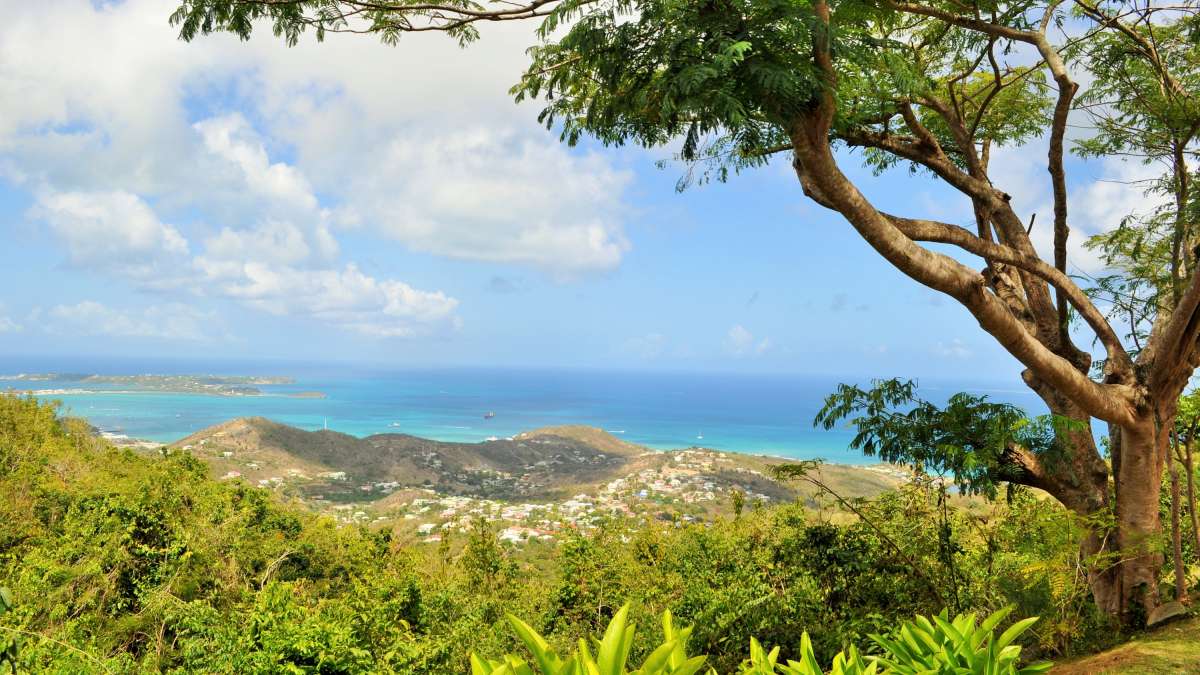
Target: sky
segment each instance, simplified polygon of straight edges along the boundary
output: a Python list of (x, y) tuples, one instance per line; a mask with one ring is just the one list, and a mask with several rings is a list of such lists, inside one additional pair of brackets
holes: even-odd
[[(671, 149), (567, 147), (536, 121), (537, 103), (515, 104), (507, 92), (523, 70), (533, 25), (484, 26), (482, 41), (464, 50), (442, 35), (410, 35), (391, 48), (365, 36), (334, 36), (288, 48), (263, 29), (247, 44), (225, 35), (181, 43), (167, 21), (173, 0), (0, 2), (0, 317), (0, 353), (15, 356), (176, 357), (358, 361), (396, 366), (561, 367), (824, 374), (891, 377), (962, 375), (1015, 382), (1020, 367), (960, 307), (907, 279), (870, 250), (841, 218), (805, 199), (786, 158), (719, 184), (674, 190), (685, 167), (656, 165)], [(1075, 272), (1095, 273), (1099, 264), (1078, 243), (1145, 205), (1141, 192), (1127, 181), (1148, 175), (1140, 164), (1069, 161)], [(844, 153), (842, 166), (878, 206), (906, 215), (969, 224), (969, 206), (961, 197), (904, 170), (876, 177)], [(993, 180), (1014, 197), (1018, 213), (1052, 223), (1044, 141), (1001, 151), (993, 161)], [(1052, 235), (1045, 226), (1033, 232), (1043, 247)]]

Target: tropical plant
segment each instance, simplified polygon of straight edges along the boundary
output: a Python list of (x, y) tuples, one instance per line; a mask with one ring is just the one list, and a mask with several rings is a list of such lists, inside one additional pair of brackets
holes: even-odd
[(614, 616), (600, 640), (593, 640), (595, 656), (584, 639), (579, 640), (576, 650), (564, 659), (530, 626), (511, 614), (506, 618), (522, 641), (533, 655), (537, 671), (517, 656), (508, 655), (499, 661), (482, 659), (473, 653), (471, 657), (472, 675), (614, 675), (693, 675), (703, 667), (706, 659), (702, 656), (688, 658), (685, 645), (691, 632), (690, 627), (679, 629), (674, 628), (672, 614), (667, 610), (662, 617), (664, 640), (650, 654), (637, 669), (630, 671), (627, 667), (636, 627), (628, 622), (629, 605), (624, 605)]
[(903, 625), (890, 637), (872, 636), (872, 640), (885, 650), (885, 654), (875, 658), (875, 662), (883, 666), (886, 672), (899, 675), (1032, 675), (1050, 670), (1052, 663), (1042, 663), (1019, 667), (1021, 647), (1012, 643), (1036, 622), (1038, 618), (1028, 618), (1014, 623), (999, 636), (995, 637), (995, 630), (1011, 611), (1010, 607), (993, 613), (979, 624), (974, 613), (959, 615), (950, 621), (945, 611), (931, 619), (919, 616)]
[[(807, 632), (802, 634), (800, 659), (779, 663), (778, 659), (780, 650), (778, 646), (768, 652), (752, 637), (750, 648), (751, 658), (742, 665), (742, 669), (739, 675), (826, 675), (815, 656), (809, 636)], [(840, 652), (834, 656), (833, 663), (828, 675), (875, 675), (879, 666), (872, 660), (864, 660), (855, 647), (851, 646), (847, 652)]]
[[(1019, 667), (1021, 647), (1013, 643), (1037, 621), (1035, 617), (1015, 622), (997, 637), (994, 631), (1013, 610), (1006, 608), (991, 614), (980, 624), (974, 614), (962, 614), (950, 621), (945, 610), (931, 619), (920, 616), (903, 624), (891, 637), (872, 636), (872, 640), (885, 651), (882, 655), (863, 657), (854, 646), (836, 654), (827, 674), (816, 658), (808, 632), (802, 633), (799, 659), (781, 662), (779, 646), (767, 651), (755, 637), (750, 640), (750, 657), (740, 665), (737, 675), (873, 675), (879, 672), (897, 675), (1034, 675), (1048, 670), (1052, 664), (1042, 663)], [(594, 657), (586, 640), (580, 640), (575, 652), (564, 660), (538, 632), (511, 614), (506, 618), (533, 656), (533, 665), (512, 654), (493, 661), (471, 654), (472, 675), (692, 675), (705, 665), (706, 656), (687, 657), (686, 646), (690, 628), (674, 629), (670, 611), (663, 613), (664, 639), (636, 670), (626, 670), (636, 627), (627, 623), (629, 604), (618, 610), (600, 640), (592, 640), (597, 653)]]

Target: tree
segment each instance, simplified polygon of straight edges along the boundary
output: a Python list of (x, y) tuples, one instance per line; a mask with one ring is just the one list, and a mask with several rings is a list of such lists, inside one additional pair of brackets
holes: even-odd
[(1193, 457), (1193, 445), (1200, 437), (1200, 390), (1194, 390), (1180, 399), (1176, 433), (1180, 441), (1176, 444), (1177, 458), (1184, 466), (1186, 479), (1188, 511), (1190, 515), (1193, 538), (1193, 551), (1200, 556), (1200, 518), (1197, 513), (1197, 504), (1194, 483), (1195, 471)]
[[(1163, 29), (1193, 35), (1197, 4), (1183, 0), (1166, 13), (1151, 5), (1085, 0), (693, 0), (431, 0), (184, 0), (171, 18), (185, 41), (216, 31), (230, 31), (248, 40), (258, 21), (270, 21), (275, 34), (294, 44), (308, 28), (320, 38), (331, 32), (368, 32), (394, 44), (406, 32), (443, 31), (465, 44), (477, 38), (480, 22), (539, 19), (541, 24), (529, 67), (512, 93), (546, 101), (541, 120), (571, 144), (588, 135), (608, 144), (661, 145), (678, 140), (691, 177), (706, 180), (764, 164), (777, 153), (790, 152), (800, 188), (811, 200), (838, 213), (888, 262), (918, 283), (956, 299), (1025, 368), (1021, 377), (1057, 417), (1074, 422), (1056, 431), (1064, 458), (1048, 465), (1035, 452), (1009, 453), (1011, 481), (1043, 488), (1071, 510), (1086, 516), (1112, 515), (1115, 530), (1099, 525), (1084, 547), (1094, 560), (1116, 560), (1090, 570), (1089, 581), (1097, 606), (1132, 623), (1158, 605), (1157, 574), (1162, 560), (1158, 503), (1167, 448), (1179, 395), (1200, 358), (1200, 279), (1192, 269), (1171, 304), (1149, 307), (1151, 331), (1139, 345), (1129, 345), (1116, 322), (1068, 274), (1068, 188), (1065, 168), (1066, 136), (1090, 47), (1112, 43), (1181, 99), (1191, 100), (1190, 82), (1174, 75), (1155, 42)], [(904, 167), (957, 192), (975, 215), (972, 227), (884, 212), (841, 169), (852, 150), (878, 172)], [(1038, 256), (1028, 223), (990, 173), (990, 158), (996, 147), (1045, 141), (1048, 179), (1053, 197), (1053, 254), (1048, 261)], [(1093, 419), (1109, 424), (1115, 496), (1109, 497), (1110, 468), (1098, 450), (1090, 427)], [(1093, 356), (1076, 345), (1072, 318), (1103, 352), (1098, 373), (1092, 374)]]

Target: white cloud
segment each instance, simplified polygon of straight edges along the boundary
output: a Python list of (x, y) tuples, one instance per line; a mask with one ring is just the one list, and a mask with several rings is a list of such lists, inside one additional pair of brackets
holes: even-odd
[[(433, 255), (528, 266), (562, 279), (614, 269), (630, 247), (621, 226), (623, 192), (631, 177), (599, 156), (570, 151), (534, 121), (531, 107), (513, 105), (506, 89), (519, 78), (533, 25), (489, 26), (482, 41), (465, 51), (441, 35), (408, 35), (396, 49), (364, 36), (335, 36), (320, 46), (310, 39), (290, 50), (266, 32), (245, 44), (226, 34), (182, 44), (166, 21), (170, 8), (155, 0), (97, 4), (86, 0), (50, 0), (33, 6), (14, 6), (0, 29), (0, 172), (32, 189), (42, 185), (61, 192), (137, 194), (175, 222), (178, 214), (200, 211), (206, 220), (226, 226), (270, 220), (302, 229), (313, 252), (336, 251), (335, 229), (349, 222)], [(206, 110), (207, 118), (196, 122), (196, 110)], [(417, 57), (421, 67), (403, 67)]]
[[(1101, 177), (1071, 191), (1069, 206), (1073, 248), (1069, 260), (1082, 271), (1093, 274), (1102, 270), (1104, 266), (1097, 252), (1084, 250), (1082, 244), (1091, 236), (1116, 229), (1126, 217), (1131, 215), (1148, 216), (1162, 203), (1162, 196), (1146, 195), (1146, 182), (1160, 176), (1163, 170), (1161, 166), (1111, 157), (1100, 162)], [(1052, 255), (1052, 228), (1045, 228), (1039, 249)], [(1046, 208), (1047, 215), (1053, 212)]]
[(460, 320), (453, 314), (459, 302), (439, 291), (422, 291), (395, 279), (377, 279), (362, 273), (352, 262), (340, 268), (332, 264), (338, 252), (338, 244), (327, 224), (331, 214), (321, 207), (304, 172), (284, 162), (271, 162), (264, 144), (240, 114), (204, 120), (195, 126), (210, 151), (237, 167), (245, 188), (265, 198), (264, 210), (281, 219), (266, 218), (249, 228), (236, 230), (226, 227), (205, 242), (205, 253), (195, 259), (195, 266), (215, 292), (271, 314), (306, 316), (378, 337), (410, 336), (444, 327), (457, 328)]
[[(1124, 218), (1132, 214), (1149, 214), (1158, 204), (1146, 196), (1144, 182), (1161, 174), (1160, 166), (1110, 157), (1093, 164), (1099, 174), (1099, 178), (1080, 178), (1086, 169), (1078, 162), (1068, 163), (1068, 219), (1071, 229), (1068, 247), (1068, 258), (1072, 272), (1079, 271), (1092, 274), (1102, 271), (1104, 266), (1096, 252), (1087, 250), (1083, 245), (1090, 237), (1116, 228)], [(1036, 141), (1021, 147), (1004, 149), (994, 153), (989, 171), (996, 186), (1012, 195), (1014, 208), (1025, 217), (1037, 213), (1031, 235), (1036, 250), (1047, 260), (1053, 260), (1053, 204), (1050, 181), (1045, 167), (1044, 142)]]
[(22, 326), (9, 317), (5, 316), (0, 316), (0, 333), (18, 332), (24, 329)]
[(204, 341), (214, 339), (215, 315), (181, 303), (171, 303), (150, 306), (142, 309), (115, 309), (91, 300), (71, 305), (56, 305), (44, 313), (45, 327), (52, 332), (76, 335), (166, 339), (171, 340)]
[[(306, 317), (374, 336), (409, 336), (458, 326), (457, 300), (439, 291), (422, 291), (395, 279), (377, 279), (362, 273), (355, 265), (331, 266), (338, 246), (320, 220), (315, 199), (294, 214), (299, 218), (309, 217), (309, 227), (269, 219), (248, 228), (225, 228), (205, 241), (203, 254), (189, 258), (190, 245), (175, 227), (162, 223), (149, 205), (129, 193), (45, 193), (35, 210), (64, 241), (73, 264), (137, 281), (143, 288), (162, 289), (169, 284), (186, 288), (190, 293), (231, 299), (271, 314)], [(93, 302), (57, 307), (51, 315), (74, 328), (88, 323), (95, 334), (149, 336), (199, 340), (196, 317), (189, 318), (174, 305), (139, 316), (116, 312)], [(266, 163), (264, 154), (244, 175), (250, 190), (263, 175), (286, 176), (270, 184), (284, 192), (290, 205), (305, 191), (286, 191), (306, 184), (303, 176), (285, 165)], [(257, 157), (252, 144), (243, 143), (233, 154), (246, 150), (251, 158)], [(163, 316), (180, 329), (161, 328)]]
[(404, 135), (396, 138), (370, 162), (378, 171), (350, 178), (351, 201), (386, 234), (418, 250), (458, 258), (527, 265), (544, 269), (556, 276), (567, 277), (616, 268), (629, 246), (619, 222), (619, 198), (632, 177), (626, 172), (616, 171), (596, 155), (572, 157), (558, 147), (508, 133), (477, 128), (424, 137)]
[(948, 342), (939, 341), (934, 349), (935, 354), (943, 358), (956, 359), (965, 359), (970, 358), (974, 353), (961, 339), (955, 338)]
[(753, 334), (743, 326), (739, 324), (733, 326), (727, 334), (725, 343), (728, 351), (735, 357), (760, 356), (772, 349), (773, 343), (768, 336), (757, 341)]
[(361, 273), (353, 264), (341, 270), (297, 270), (286, 266), (274, 267), (258, 263), (247, 263), (237, 268), (234, 274), (213, 274), (209, 279), (223, 295), (240, 300), (247, 305), (273, 314), (308, 316), (367, 334), (381, 337), (414, 335), (443, 325), (456, 328), (460, 321), (454, 313), (459, 301), (440, 292), (421, 291), (396, 280), (379, 280)]
[(668, 340), (662, 333), (652, 332), (645, 335), (631, 338), (623, 344), (623, 351), (636, 357), (647, 360), (657, 359), (664, 354), (668, 345)]
[(161, 222), (151, 208), (139, 197), (124, 191), (102, 192), (64, 192), (42, 191), (30, 214), (45, 222), (65, 244), (71, 263), (83, 268), (108, 271), (123, 276), (147, 280), (167, 274), (172, 263), (186, 257), (189, 250), (187, 242), (176, 227)]
[(226, 115), (205, 119), (193, 125), (203, 138), (205, 148), (210, 152), (232, 163), (240, 169), (246, 184), (252, 191), (270, 200), (306, 211), (318, 210), (318, 202), (307, 179), (292, 166), (281, 162), (271, 163), (262, 141), (239, 112)]
[(757, 356), (765, 353), (772, 349), (774, 345), (772, 341), (769, 337), (763, 337), (755, 346), (755, 352)]

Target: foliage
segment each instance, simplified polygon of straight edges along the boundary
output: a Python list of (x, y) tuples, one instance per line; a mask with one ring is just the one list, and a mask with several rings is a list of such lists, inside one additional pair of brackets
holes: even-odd
[[(19, 646), (19, 640), (17, 635), (6, 631), (0, 635), (0, 673), (15, 673)], [(12, 609), (12, 596), (8, 588), (0, 587), (0, 616)]]
[[(521, 642), (507, 630), (506, 614), (523, 616), (557, 654), (571, 655), (588, 636), (602, 633), (623, 605), (630, 625), (654, 625), (667, 607), (677, 623), (691, 626), (686, 646), (719, 672), (737, 672), (752, 638), (773, 647), (777, 664), (806, 661), (809, 650), (820, 664), (917, 614), (932, 614), (949, 603), (943, 591), (952, 587), (961, 606), (985, 613), (1013, 603), (1018, 614), (1048, 616), (1030, 639), (1043, 654), (1095, 643), (1088, 602), (1073, 584), (1066, 603), (1055, 601), (1049, 570), (1032, 566), (1076, 547), (1082, 529), (1057, 505), (1019, 494), (1010, 502), (991, 504), (987, 512), (955, 507), (943, 512), (936, 487), (918, 483), (854, 505), (862, 517), (814, 503), (747, 509), (738, 520), (696, 524), (613, 520), (591, 531), (570, 534), (554, 549), (502, 545), (487, 524), (478, 524), (449, 545), (425, 546), (400, 540), (389, 531), (344, 526), (248, 485), (212, 480), (203, 464), (185, 453), (140, 453), (113, 448), (80, 423), (57, 419), (54, 408), (23, 397), (0, 396), (0, 448), (11, 467), (0, 479), (0, 576), (18, 600), (0, 619), (0, 638), (23, 636), (19, 653), (5, 652), (22, 672), (396, 672), (441, 675), (462, 673), (471, 650), (478, 654), (511, 654)], [(656, 647), (632, 642), (628, 663), (645, 664)], [(937, 523), (949, 523), (947, 547)], [(954, 562), (952, 575), (945, 564), (946, 551)]]
[(1030, 618), (1015, 622), (997, 638), (993, 631), (1011, 610), (1007, 608), (994, 613), (979, 624), (974, 614), (961, 615), (950, 621), (945, 611), (931, 619), (918, 617), (902, 626), (892, 638), (873, 636), (874, 641), (885, 649), (885, 653), (875, 661), (884, 666), (887, 672), (897, 675), (951, 674), (992, 675), (1031, 675), (1049, 670), (1052, 664), (1046, 663), (1019, 668), (1020, 647), (1012, 644), (1019, 635), (1031, 627), (1038, 619)]
[[(1173, 307), (1187, 277), (1195, 267), (1195, 225), (1199, 206), (1192, 185), (1196, 179), (1189, 165), (1195, 161), (1195, 142), (1200, 131), (1200, 100), (1191, 94), (1200, 88), (1200, 45), (1195, 41), (1197, 16), (1182, 14), (1174, 21), (1134, 22), (1125, 32), (1099, 33), (1081, 56), (1094, 81), (1079, 99), (1093, 123), (1093, 134), (1076, 142), (1075, 152), (1086, 157), (1121, 157), (1147, 164), (1165, 164), (1166, 172), (1139, 182), (1146, 196), (1144, 210), (1126, 215), (1118, 228), (1089, 237), (1085, 246), (1097, 252), (1109, 271), (1095, 279), (1089, 293), (1109, 305), (1109, 315), (1122, 326), (1137, 351), (1147, 342), (1155, 316)], [(1138, 52), (1138, 39), (1153, 43), (1154, 59), (1130, 57)]]
[[(789, 660), (785, 663), (779, 662), (779, 648), (777, 647), (768, 652), (752, 637), (750, 647), (750, 659), (742, 664), (741, 675), (826, 675), (814, 653), (807, 632), (802, 635), (801, 649), (798, 660)], [(846, 652), (839, 652), (833, 658), (829, 675), (875, 675), (878, 671), (878, 665), (871, 659), (864, 660), (856, 648), (852, 644)]]
[(949, 473), (960, 488), (967, 492), (995, 497), (998, 484), (1017, 477), (1012, 473), (1020, 469), (1006, 458), (1014, 445), (1019, 445), (1051, 464), (1061, 452), (1057, 439), (1077, 424), (1065, 418), (1046, 416), (1031, 419), (1015, 405), (990, 402), (986, 396), (959, 393), (952, 395), (946, 405), (940, 407), (917, 396), (915, 381), (874, 380), (870, 389), (840, 383), (835, 393), (828, 396), (813, 423), (828, 429), (845, 420), (857, 431), (850, 446), (888, 462), (907, 464), (923, 472), (941, 475)]
[[(559, 656), (546, 640), (527, 624), (510, 614), (507, 618), (514, 631), (532, 654), (539, 673), (553, 675), (691, 675), (704, 666), (705, 656), (688, 657), (685, 651), (691, 628), (675, 629), (670, 611), (664, 613), (662, 619), (664, 638), (636, 670), (626, 670), (633, 644), (636, 627), (627, 623), (629, 608), (627, 604), (617, 612), (609, 623), (602, 638), (594, 643), (595, 656), (586, 640), (580, 640), (572, 654), (565, 659)], [(471, 654), (472, 675), (533, 675), (530, 666), (516, 656), (508, 655), (501, 661), (491, 661)]]
[[(1012, 643), (1038, 620), (1031, 618), (1013, 623), (998, 637), (994, 632), (1012, 609), (1006, 608), (993, 613), (980, 623), (972, 613), (949, 619), (945, 611), (931, 619), (921, 616), (902, 624), (890, 637), (872, 636), (873, 642), (883, 650), (881, 654), (864, 657), (854, 646), (833, 656), (830, 675), (874, 675), (878, 672), (900, 675), (1031, 675), (1049, 670), (1049, 663), (1019, 667), (1020, 647)], [(565, 659), (537, 632), (515, 616), (507, 616), (510, 624), (533, 657), (532, 664), (511, 653), (498, 661), (471, 655), (472, 675), (693, 675), (705, 665), (705, 656), (688, 657), (686, 649), (691, 628), (676, 629), (669, 609), (662, 614), (663, 639), (636, 669), (627, 670), (636, 628), (627, 622), (629, 609), (627, 604), (612, 617), (601, 640), (593, 640), (596, 656), (583, 638)], [(825, 675), (806, 631), (802, 633), (798, 658), (781, 662), (779, 647), (766, 651), (755, 637), (750, 639), (750, 657), (738, 665), (740, 675)]]

